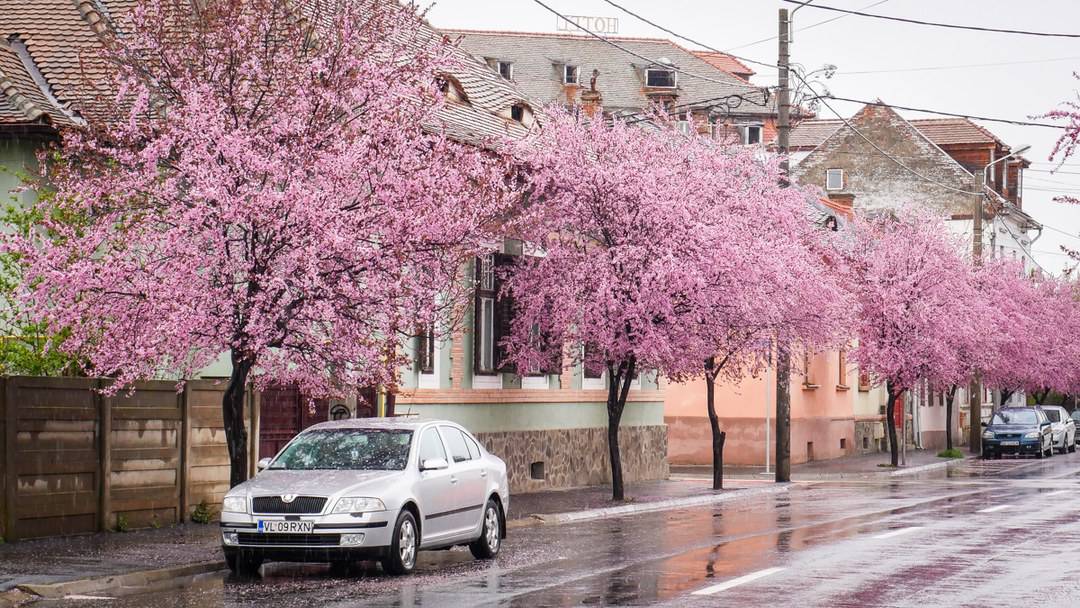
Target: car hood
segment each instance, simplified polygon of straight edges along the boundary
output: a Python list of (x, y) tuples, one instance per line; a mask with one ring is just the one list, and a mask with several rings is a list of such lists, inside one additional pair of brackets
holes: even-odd
[[(230, 494), (245, 493), (255, 496), (289, 494), (323, 496), (343, 495), (354, 490), (377, 490), (385, 485), (402, 477), (403, 471), (314, 470), (268, 470), (261, 472), (255, 477), (234, 488)], [(379, 492), (372, 492), (377, 497)]]
[(991, 425), (986, 428), (994, 433), (1025, 433), (1034, 431), (1038, 431), (1040, 427), (1029, 425)]

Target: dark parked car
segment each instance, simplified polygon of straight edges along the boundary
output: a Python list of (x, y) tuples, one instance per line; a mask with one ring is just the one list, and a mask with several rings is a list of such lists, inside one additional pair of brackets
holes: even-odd
[(1051, 456), (1054, 448), (1051, 423), (1044, 412), (1040, 409), (1024, 407), (1002, 408), (994, 413), (989, 424), (983, 423), (985, 428), (982, 436), (983, 458), (1000, 458), (1003, 453), (1032, 454), (1039, 458)]

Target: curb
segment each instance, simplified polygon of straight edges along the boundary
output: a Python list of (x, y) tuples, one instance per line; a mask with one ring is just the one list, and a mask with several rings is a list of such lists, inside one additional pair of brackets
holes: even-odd
[(44, 599), (59, 599), (71, 595), (91, 595), (98, 593), (114, 592), (125, 587), (144, 587), (174, 579), (211, 573), (226, 569), (224, 560), (216, 560), (157, 569), (49, 584), (22, 584), (15, 586), (19, 591)]
[(875, 479), (907, 476), (948, 467), (955, 463), (959, 463), (978, 458), (978, 455), (970, 455), (963, 458), (949, 459), (922, 465), (891, 470), (884, 467), (877, 471), (859, 471), (830, 473), (802, 476), (794, 473), (792, 481), (808, 483), (818, 481), (826, 481), (846, 479)]
[(960, 463), (972, 459), (977, 458), (977, 456), (966, 456), (962, 458), (953, 458), (939, 462), (902, 469), (889, 472), (888, 476), (893, 477), (897, 477), (915, 474), (927, 471), (950, 467), (953, 463)]
[(727, 491), (723, 494), (703, 495), (636, 504), (623, 505), (571, 512), (541, 515), (532, 515), (530, 519), (517, 519), (507, 524), (508, 529), (541, 525), (557, 525), (662, 511), (709, 505), (787, 492), (790, 486), (786, 484), (757, 488), (743, 488)]

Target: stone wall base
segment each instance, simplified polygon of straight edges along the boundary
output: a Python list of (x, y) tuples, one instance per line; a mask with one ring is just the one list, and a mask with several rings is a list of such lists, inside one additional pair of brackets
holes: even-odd
[[(491, 453), (506, 461), (510, 492), (523, 493), (611, 483), (606, 428), (586, 428), (476, 433), (477, 437)], [(629, 426), (621, 428), (619, 438), (624, 482), (665, 479), (669, 473), (667, 458), (667, 427), (663, 425), (651, 426)]]

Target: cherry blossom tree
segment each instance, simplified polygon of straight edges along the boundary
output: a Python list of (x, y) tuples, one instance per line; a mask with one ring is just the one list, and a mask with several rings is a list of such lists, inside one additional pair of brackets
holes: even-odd
[[(440, 77), (457, 66), (451, 46), (425, 26), (412, 8), (381, 0), (331, 0), (294, 3), (283, 0), (227, 0), (202, 4), (178, 0), (144, 0), (116, 20), (116, 33), (105, 35), (101, 57), (110, 74), (112, 117), (66, 134), (50, 176), (58, 191), (38, 230), (7, 242), (22, 258), (28, 280), (25, 301), (40, 320), (71, 332), (63, 347), (89, 360), (89, 373), (114, 377), (113, 391), (146, 377), (190, 377), (226, 352), (232, 369), (222, 402), (233, 485), (246, 478), (246, 435), (242, 415), (244, 386), (292, 382), (310, 397), (335, 395), (376, 383), (394, 384), (402, 360), (399, 338), (457, 306), (468, 285), (459, 274), (484, 237), (484, 228), (506, 201), (505, 169), (495, 157), (448, 139), (439, 128)], [(76, 223), (53, 221), (59, 215), (86, 219)]]
[[(701, 138), (687, 138), (655, 116), (661, 128), (643, 128), (618, 121), (590, 120), (556, 109), (547, 110), (542, 131), (516, 147), (531, 202), (511, 227), (538, 255), (524, 256), (507, 278), (504, 289), (516, 307), (507, 353), (522, 368), (543, 368), (564, 350), (572, 354), (568, 361), (606, 370), (609, 456), (614, 500), (624, 499), (618, 429), (634, 377), (645, 370), (676, 379), (702, 375), (708, 365), (712, 379), (724, 369), (733, 374), (755, 368), (769, 348), (774, 321), (796, 298), (780, 290), (781, 259), (759, 269), (754, 267), (767, 252), (753, 252), (770, 224), (790, 228), (788, 233), (767, 235), (774, 240), (806, 234), (810, 225), (802, 192), (780, 188), (778, 167), (756, 157), (752, 151), (720, 147)], [(709, 402), (714, 433), (719, 433), (715, 411)]]
[(856, 221), (853, 246), (850, 251), (851, 286), (857, 303), (856, 331), (858, 344), (852, 355), (853, 360), (885, 384), (887, 391), (887, 425), (893, 466), (898, 465), (898, 442), (894, 415), (898, 400), (921, 379), (955, 384), (969, 366), (961, 359), (969, 350), (965, 341), (980, 334), (979, 319), (965, 303), (975, 301), (974, 283), (971, 266), (961, 255), (962, 244), (949, 236), (941, 219), (917, 214), (883, 215)]

